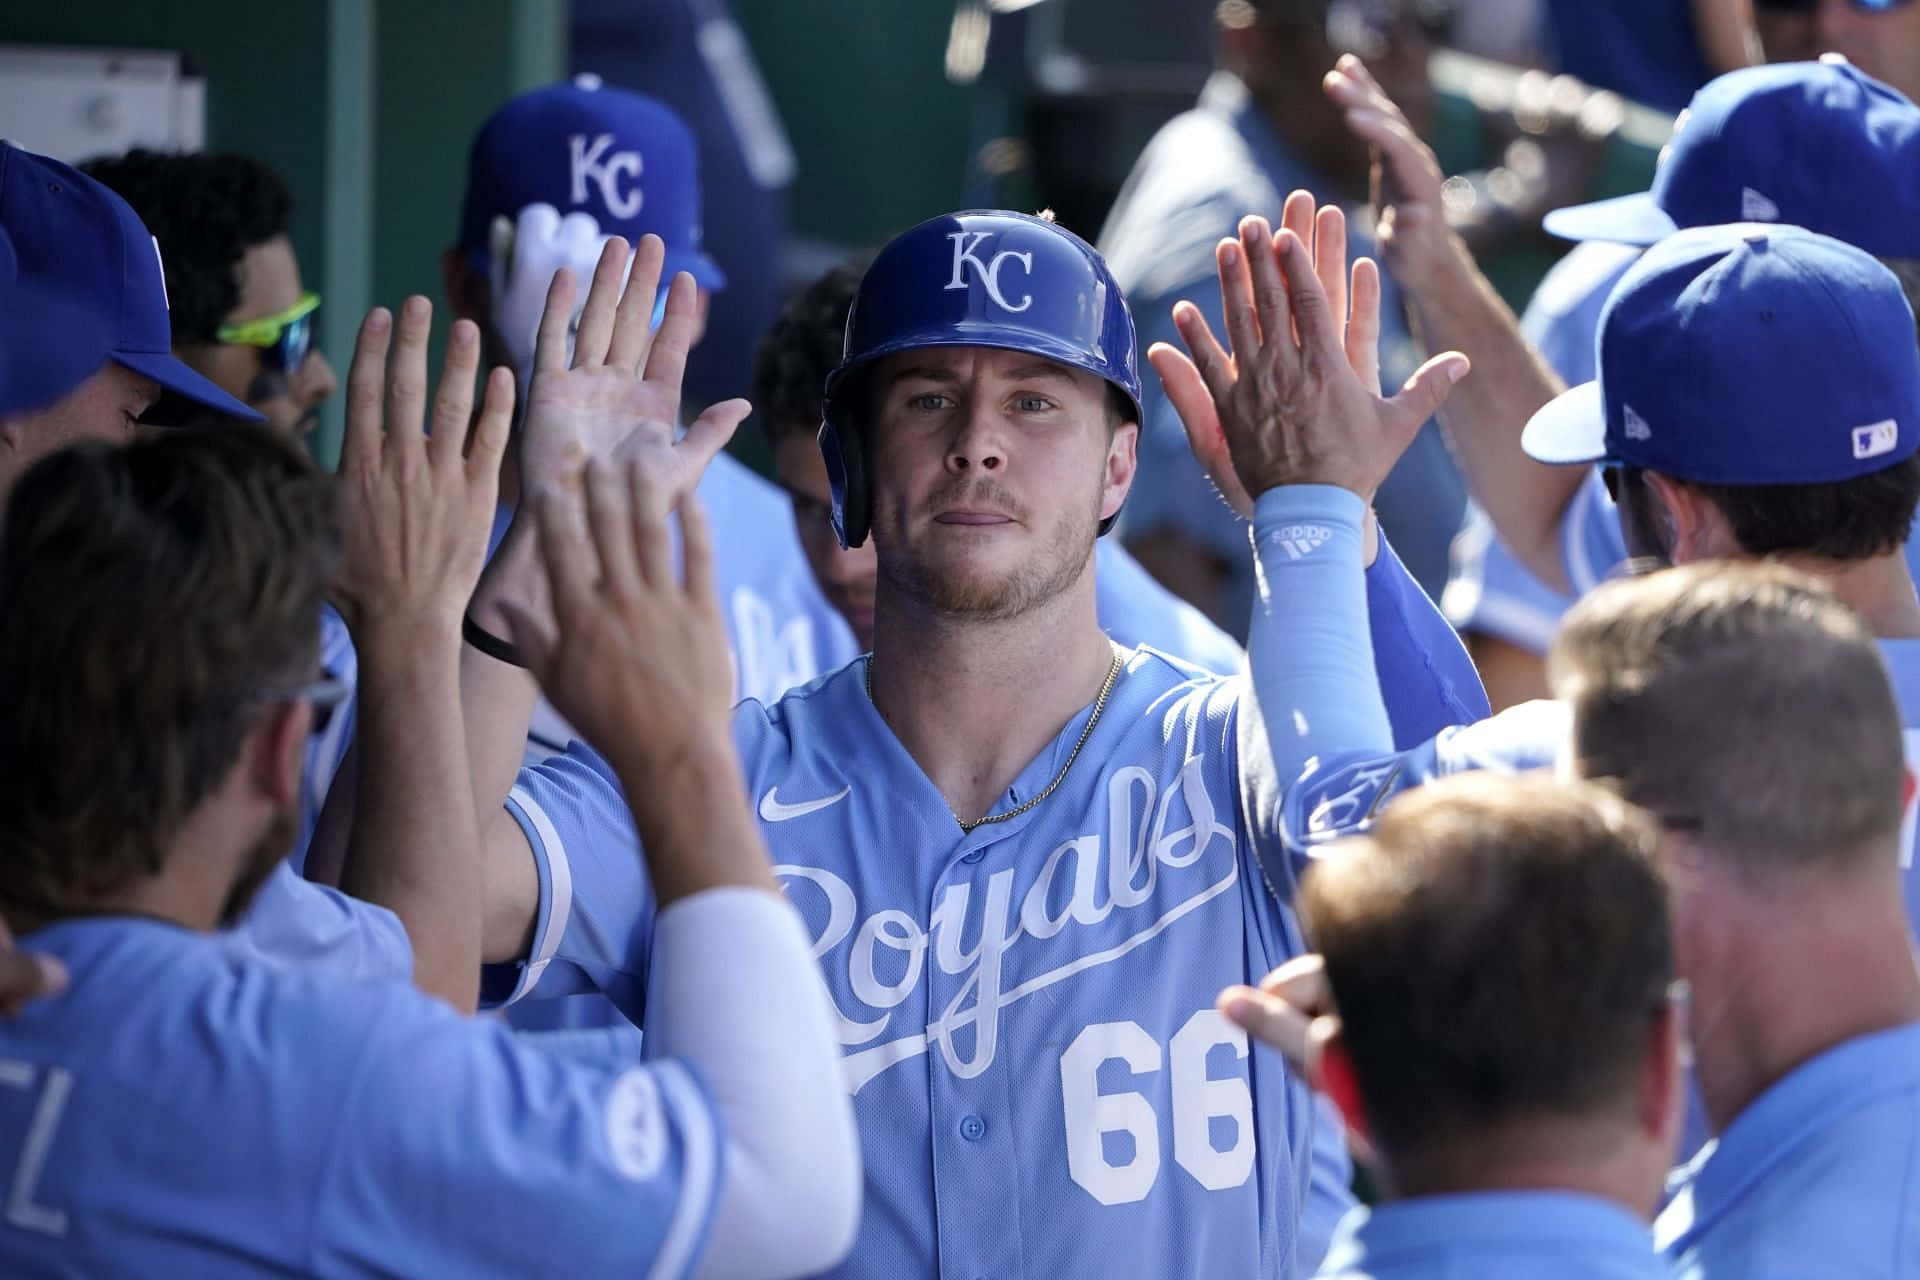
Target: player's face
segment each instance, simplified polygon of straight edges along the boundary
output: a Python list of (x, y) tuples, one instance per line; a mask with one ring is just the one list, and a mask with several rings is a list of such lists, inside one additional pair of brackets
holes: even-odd
[(852, 628), (862, 648), (871, 648), (878, 563), (871, 542), (850, 550), (841, 548), (831, 525), (831, 491), (826, 467), (813, 431), (796, 428), (780, 432), (773, 450), (774, 477), (791, 499), (797, 535), (823, 595)]
[(159, 386), (148, 377), (109, 360), (102, 367), (60, 401), (42, 410), (7, 420), (0, 432), (0, 500), (16, 478), (40, 457), (66, 446), (87, 440), (121, 444), (130, 442), (138, 427), (138, 420), (159, 396)]
[[(272, 427), (296, 438), (304, 438), (315, 428), (320, 407), (337, 388), (337, 375), (318, 348), (310, 348), (297, 369), (281, 370), (262, 348), (234, 343), (183, 346), (178, 354), (221, 388), (263, 414)], [(280, 235), (247, 250), (236, 269), (240, 289), (238, 301), (223, 322), (237, 324), (280, 314), (299, 303), (303, 295), (302, 277), (289, 239)]]
[(874, 538), (882, 580), (942, 615), (986, 619), (1016, 617), (1072, 588), (1088, 571), (1099, 521), (1119, 509), (1132, 478), (1136, 425), (1110, 423), (1107, 385), (1095, 376), (1025, 353), (979, 348), (936, 348), (900, 353), (877, 364), (873, 380)]
[(1920, 4), (1910, 0), (1880, 12), (1859, 8), (1848, 0), (1759, 0), (1755, 7), (1756, 24), (1768, 62), (1811, 60), (1826, 52), (1838, 52), (1868, 74), (1885, 81), (1911, 96), (1920, 92)]

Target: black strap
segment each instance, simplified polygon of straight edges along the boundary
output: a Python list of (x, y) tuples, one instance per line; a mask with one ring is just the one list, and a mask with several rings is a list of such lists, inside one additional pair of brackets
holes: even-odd
[(479, 626), (470, 615), (463, 616), (463, 638), (468, 645), (499, 662), (525, 669), (528, 665), (514, 645)]

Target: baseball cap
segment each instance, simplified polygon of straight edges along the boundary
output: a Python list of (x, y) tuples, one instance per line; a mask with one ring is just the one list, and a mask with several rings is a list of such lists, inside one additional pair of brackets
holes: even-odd
[(1523, 449), (1537, 461), (1556, 464), (1604, 462), (1632, 465), (1698, 483), (1741, 485), (1830, 483), (1881, 471), (1920, 449), (1920, 349), (1916, 349), (1914, 317), (1895, 276), (1865, 251), (1798, 227), (1740, 224), (1682, 230), (1647, 251), (1624, 275), (1602, 310), (1598, 338), (1598, 380), (1565, 392), (1538, 411), (1524, 428)]
[(666, 104), (637, 93), (604, 86), (597, 76), (581, 75), (569, 82), (533, 90), (513, 98), (487, 120), (471, 145), (458, 248), (483, 270), (490, 257), (490, 229), (495, 216), (515, 220), (528, 205), (544, 202), (565, 215), (579, 210), (594, 217), (602, 233), (633, 241), (650, 232), (664, 240), (666, 272), (689, 271), (703, 288), (716, 292), (727, 284), (723, 271), (702, 249), (702, 218), (697, 149), (692, 132)]
[(1544, 228), (1560, 238), (1651, 245), (1679, 228), (1752, 221), (1796, 225), (1829, 235), (1882, 257), (1920, 257), (1920, 108), (1894, 89), (1862, 73), (1836, 54), (1821, 60), (1741, 69), (1718, 77), (1699, 90), (1677, 124), (1650, 191), (1552, 211), (1544, 220)]
[[(110, 189), (65, 164), (0, 141), (0, 227), (10, 236), (18, 279), (58, 296), (70, 306), (46, 313), (46, 323), (53, 327), (72, 307), (92, 316), (106, 335), (105, 357), (154, 380), (163, 388), (216, 411), (252, 422), (264, 417), (172, 356), (169, 314), (158, 244), (129, 205)], [(51, 346), (62, 340), (61, 331), (50, 327), (43, 339)]]
[(105, 325), (97, 315), (42, 285), (19, 279), (17, 258), (10, 237), (0, 227), (0, 416), (37, 411), (58, 401), (85, 381), (106, 359), (109, 340)]

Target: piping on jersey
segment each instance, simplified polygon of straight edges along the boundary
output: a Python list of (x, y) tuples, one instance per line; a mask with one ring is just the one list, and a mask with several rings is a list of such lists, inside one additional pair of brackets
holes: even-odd
[[(1112, 663), (1094, 704), (1093, 710), (1066, 761), (1045, 788), (1024, 803), (1004, 813), (989, 814), (970, 821), (959, 817), (957, 813), (952, 815), (963, 832), (969, 834), (980, 826), (1008, 821), (1025, 813), (1044, 801), (1061, 785), (1098, 722), (1123, 665), (1123, 651), (1115, 647)], [(873, 657), (868, 655), (864, 672), (866, 694), (873, 701), (872, 669)]]

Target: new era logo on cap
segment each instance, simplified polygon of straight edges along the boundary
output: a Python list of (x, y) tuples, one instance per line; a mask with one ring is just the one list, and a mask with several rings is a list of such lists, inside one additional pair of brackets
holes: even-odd
[(1853, 456), (1859, 460), (1871, 459), (1891, 453), (1899, 446), (1899, 432), (1896, 419), (1888, 419), (1872, 424), (1855, 428), (1852, 432)]
[(1637, 441), (1651, 440), (1653, 434), (1650, 427), (1639, 413), (1629, 404), (1623, 407), (1623, 433), (1627, 439)]

